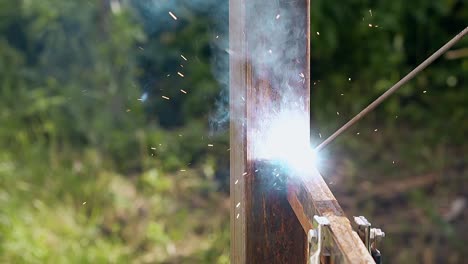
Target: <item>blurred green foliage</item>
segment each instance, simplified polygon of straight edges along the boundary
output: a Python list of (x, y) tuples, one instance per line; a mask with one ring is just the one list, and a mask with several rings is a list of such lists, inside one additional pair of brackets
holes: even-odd
[[(179, 18), (174, 21), (158, 1), (108, 1), (19, 0), (0, 2), (0, 245), (0, 263), (229, 263), (229, 214), (227, 196), (228, 160), (228, 138), (226, 133), (213, 133), (213, 128), (224, 124), (210, 124), (210, 116), (225, 121), (226, 113), (213, 106), (225, 103), (227, 76), (227, 1), (179, 2), (172, 10)], [(332, 1), (313, 0), (312, 12), (312, 35), (312, 76), (316, 84), (312, 87), (313, 141), (319, 141), (318, 134), (326, 135), (343, 123), (466, 25), (468, 18), (468, 5), (460, 0), (420, 1), (348, 1), (338, 4)], [(380, 182), (385, 177), (398, 179), (416, 174), (455, 168), (455, 174), (463, 177), (457, 183), (466, 183), (466, 136), (468, 129), (467, 93), (468, 61), (467, 56), (452, 60), (442, 59), (425, 71), (329, 149), (342, 159), (351, 188), (363, 181)], [(417, 191), (408, 198), (415, 208), (420, 208), (429, 221), (424, 230), (428, 231), (444, 222), (431, 205), (435, 201), (428, 193)], [(408, 263), (421, 254), (419, 249), (399, 248), (407, 237), (394, 235), (384, 253), (395, 263)], [(461, 239), (446, 222), (441, 236), (450, 237), (448, 253), (453, 256), (463, 251)], [(439, 195), (463, 195), (463, 184), (456, 184), (435, 193)], [(359, 208), (371, 216), (376, 214), (375, 204), (370, 201)], [(406, 216), (393, 216), (403, 224)], [(466, 38), (458, 47), (468, 46)], [(398, 169), (391, 164), (398, 160)]]

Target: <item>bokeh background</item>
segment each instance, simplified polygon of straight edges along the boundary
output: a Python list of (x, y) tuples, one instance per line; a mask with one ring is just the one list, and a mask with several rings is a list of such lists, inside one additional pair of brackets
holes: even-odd
[[(79, 1), (57, 0), (0, 0), (0, 263), (229, 263), (229, 155), (227, 99), (228, 91), (228, 0), (178, 1), (136, 0), (97, 0)], [(468, 37), (327, 149), (320, 170), (349, 216), (362, 214), (387, 233), (381, 251), (387, 263), (465, 263), (468, 239), (468, 140), (468, 42)], [(312, 143), (317, 144), (468, 24), (468, 3), (463, 0), (404, 0), (382, 1), (357, 0), (339, 1), (313, 0), (311, 6), (312, 80), (311, 95)]]

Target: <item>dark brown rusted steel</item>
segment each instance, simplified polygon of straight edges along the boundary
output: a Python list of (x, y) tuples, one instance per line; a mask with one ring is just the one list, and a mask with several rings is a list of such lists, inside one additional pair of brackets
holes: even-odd
[(320, 175), (316, 172), (311, 172), (304, 175), (289, 175), (280, 171), (281, 176), (277, 176), (279, 168), (270, 161), (259, 156), (254, 143), (268, 133), (263, 125), (273, 113), (281, 112), (285, 98), (298, 98), (293, 102), (294, 110), (309, 117), (310, 58), (309, 47), (310, 32), (309, 27), (309, 0), (280, 0), (274, 1), (248, 0), (230, 0), (230, 107), (231, 125), (230, 129), (231, 155), (230, 187), (231, 199), (231, 263), (254, 263), (258, 264), (285, 263), (307, 263), (308, 248), (306, 235), (311, 225), (314, 214), (327, 216), (331, 224), (327, 231), (332, 239), (326, 243), (325, 254), (322, 259), (322, 263), (372, 263), (372, 259), (357, 235), (352, 230), (348, 220)]
[(306, 237), (304, 232), (294, 212), (288, 202), (287, 197), (287, 191), (285, 178), (278, 167), (268, 161), (262, 160), (256, 160), (248, 164), (249, 170), (255, 173), (247, 177), (248, 186), (255, 188), (247, 192), (249, 194), (248, 199), (252, 201), (247, 204), (248, 219), (246, 249), (247, 263), (306, 263), (307, 256)]
[[(255, 137), (263, 132), (260, 123), (267, 113), (280, 110), (279, 103), (282, 99), (279, 83), (288, 84), (294, 97), (301, 98), (302, 104), (297, 106), (304, 113), (309, 113), (309, 0), (283, 0), (273, 1), (251, 0), (230, 0), (230, 109), (231, 125), (230, 129), (231, 155), (230, 187), (231, 199), (231, 263), (306, 263), (306, 236), (297, 218), (289, 205), (284, 187), (283, 191), (273, 192), (267, 190), (268, 178), (256, 171), (260, 166), (264, 172), (273, 169), (272, 165), (266, 163), (256, 156), (253, 144)], [(294, 78), (278, 70), (284, 65), (284, 70), (292, 68), (299, 69)], [(286, 22), (291, 24), (287, 31), (278, 30)], [(279, 61), (271, 61), (273, 55), (283, 59)], [(295, 49), (298, 53), (291, 56), (290, 49)], [(300, 72), (305, 77), (299, 78)]]

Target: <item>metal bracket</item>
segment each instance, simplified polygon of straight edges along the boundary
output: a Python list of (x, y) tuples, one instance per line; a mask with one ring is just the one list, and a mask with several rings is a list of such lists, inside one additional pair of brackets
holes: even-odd
[(313, 224), (315, 229), (310, 229), (308, 233), (309, 251), (309, 264), (321, 264), (321, 257), (324, 252), (324, 243), (326, 239), (328, 241), (326, 229), (325, 231), (326, 226), (330, 226), (330, 222), (326, 217), (320, 216), (315, 215)]
[(380, 251), (378, 249), (378, 243), (385, 237), (385, 233), (381, 229), (375, 228), (371, 228), (370, 222), (363, 216), (354, 216), (354, 220), (358, 227), (357, 232), (359, 236), (369, 251), (376, 262), (378, 264), (382, 263), (382, 259)]
[(354, 216), (354, 220), (358, 227), (357, 232), (359, 236), (365, 245), (369, 252), (370, 252), (371, 248), (370, 235), (371, 231), (371, 225), (369, 221), (363, 216)]

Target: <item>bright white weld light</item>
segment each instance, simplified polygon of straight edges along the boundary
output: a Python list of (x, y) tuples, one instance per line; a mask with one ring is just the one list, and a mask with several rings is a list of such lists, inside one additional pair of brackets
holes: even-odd
[(310, 145), (309, 124), (309, 117), (297, 110), (284, 111), (269, 120), (265, 120), (265, 124), (262, 124), (262, 133), (258, 133), (255, 146), (256, 156), (261, 159), (276, 160), (287, 164), (290, 168), (299, 172), (310, 172), (315, 169), (317, 160), (316, 154)]

